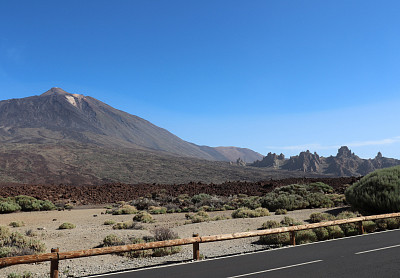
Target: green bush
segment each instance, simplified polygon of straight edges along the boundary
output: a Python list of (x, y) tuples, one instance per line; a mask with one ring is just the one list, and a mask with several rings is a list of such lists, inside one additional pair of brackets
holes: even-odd
[(8, 274), (7, 278), (33, 278), (34, 276), (34, 274), (30, 272), (23, 272), (23, 274), (15, 273), (14, 272), (9, 274)]
[(167, 212), (167, 208), (165, 207), (151, 206), (148, 208), (148, 212), (151, 214), (166, 214)]
[(288, 226), (293, 225), (295, 226), (303, 224), (301, 221), (297, 220), (287, 216), (286, 215), (280, 223), (284, 226)]
[(310, 216), (310, 222), (313, 223), (317, 223), (325, 221), (330, 221), (335, 219), (336, 218), (332, 215), (328, 213), (312, 213)]
[(382, 219), (376, 220), (376, 224), (379, 230), (395, 229), (399, 228), (399, 220), (396, 218), (389, 218), (387, 219)]
[(320, 241), (324, 240), (329, 239), (329, 232), (327, 228), (325, 227), (320, 227), (313, 229), (313, 230), (318, 240)]
[(332, 202), (333, 202), (334, 206), (343, 206), (347, 204), (346, 199), (344, 194), (328, 194), (327, 196), (329, 197)]
[(377, 221), (376, 219), (376, 223), (375, 221), (378, 230), (383, 231), (388, 229), (388, 227), (386, 219), (378, 219)]
[(334, 191), (332, 187), (322, 182), (314, 182), (309, 184), (310, 191), (317, 192), (328, 193), (332, 193)]
[(14, 227), (21, 227), (25, 226), (25, 225), (23, 221), (14, 221), (10, 223), (9, 226)]
[(375, 222), (373, 221), (363, 221), (364, 232), (365, 231), (367, 233), (371, 233), (376, 231), (377, 230), (377, 226)]
[(20, 206), (16, 203), (10, 200), (11, 201), (0, 201), (0, 213), (10, 213), (14, 212), (19, 211), (21, 210), (21, 206)]
[(154, 221), (153, 217), (148, 212), (144, 211), (140, 211), (140, 212), (136, 214), (133, 218), (133, 222), (134, 221), (145, 223), (153, 223)]
[(103, 246), (117, 246), (126, 244), (124, 242), (121, 238), (114, 234), (109, 234), (111, 235), (107, 235), (103, 240)]
[(25, 255), (29, 255), (39, 253), (45, 252), (45, 245), (38, 240), (33, 239), (25, 236), (17, 232), (11, 232), (8, 227), (0, 226), (0, 257), (8, 257)]
[(336, 218), (336, 219), (340, 220), (338, 219), (344, 219), (355, 218), (359, 216), (359, 214), (354, 212), (348, 211), (343, 211), (337, 215)]
[(40, 200), (38, 201), (39, 203), (40, 209), (41, 211), (45, 211), (56, 210), (57, 208), (51, 201), (47, 200)]
[(106, 220), (105, 222), (104, 220), (104, 225), (113, 225), (117, 222), (116, 221), (112, 220)]
[(232, 218), (253, 218), (258, 217), (269, 216), (270, 214), (268, 209), (259, 207), (259, 208), (254, 209), (254, 210), (246, 208), (247, 207), (242, 207), (232, 212)]
[(15, 199), (16, 203), (21, 206), (21, 210), (24, 211), (39, 211), (40, 209), (40, 202), (35, 198), (30, 196), (20, 195), (18, 196), (16, 196)]
[[(153, 249), (127, 252), (118, 254), (130, 258), (151, 257), (150, 256), (156, 257), (169, 255), (177, 253), (181, 251), (181, 246), (175, 246), (171, 247), (159, 248)], [(162, 228), (156, 228), (153, 232), (153, 236), (141, 238), (137, 238), (135, 237), (129, 238), (129, 244), (137, 244), (149, 242), (170, 240), (179, 238), (178, 235), (168, 228), (160, 227)], [(112, 234), (103, 239), (103, 246), (115, 246), (128, 244), (121, 239), (121, 238), (114, 234)]]
[[(360, 229), (359, 228), (358, 223), (350, 223), (346, 224), (341, 224), (340, 227), (346, 236), (350, 236), (357, 235), (360, 233)], [(354, 218), (358, 216), (356, 213), (349, 211), (344, 211), (337, 215), (336, 219), (340, 220), (341, 219), (345, 219)]]
[(362, 212), (374, 214), (397, 212), (400, 211), (400, 166), (393, 167), (377, 170), (367, 175), (349, 187), (347, 189), (345, 193), (346, 201), (354, 208)]
[(139, 211), (136, 208), (136, 207), (129, 205), (122, 205), (122, 206), (115, 209), (110, 212), (114, 215), (124, 215), (135, 214)]
[[(290, 236), (288, 232), (286, 233), (280, 233), (276, 234), (266, 235), (260, 237), (259, 241), (261, 244), (272, 245), (280, 246), (290, 244)], [(282, 226), (279, 222), (272, 220), (266, 221), (268, 222), (263, 223), (261, 229), (271, 229), (278, 228)]]
[(329, 195), (323, 193), (317, 192), (319, 193), (311, 193), (309, 194), (305, 197), (307, 201), (309, 204), (308, 208), (329, 208), (334, 206), (334, 202), (329, 197)]
[(285, 209), (278, 209), (276, 210), (275, 211), (275, 215), (286, 215), (287, 214), (287, 210)]
[(186, 219), (190, 220), (192, 224), (193, 223), (198, 223), (208, 221), (210, 221), (210, 218), (207, 212), (203, 211), (200, 211), (194, 214), (190, 213), (185, 214)]
[(329, 234), (329, 238), (331, 239), (340, 238), (344, 237), (344, 233), (342, 229), (338, 226), (337, 225), (335, 226), (330, 226), (326, 227), (327, 230)]
[(314, 242), (318, 240), (317, 237), (316, 233), (312, 230), (302, 230), (295, 233), (295, 238), (296, 244), (302, 244)]
[(119, 222), (114, 225), (113, 224), (113, 229), (131, 229), (133, 227), (133, 223), (132, 221), (130, 222)]
[(261, 198), (257, 196), (248, 196), (250, 197), (245, 196), (247, 197), (237, 199), (237, 203), (238, 207), (246, 207), (250, 209), (256, 209), (260, 207), (261, 207), (261, 201), (260, 203)]
[(71, 223), (66, 222), (62, 224), (59, 226), (59, 229), (73, 229), (77, 226)]
[(192, 197), (192, 202), (196, 204), (197, 203), (203, 203), (212, 199), (212, 196), (208, 194), (202, 193), (195, 195)]
[[(293, 184), (276, 188), (271, 192), (266, 194), (260, 201), (262, 207), (268, 208), (270, 210), (274, 211), (278, 209), (294, 210), (298, 209), (313, 208), (332, 207), (334, 203), (324, 191), (324, 186), (316, 184), (306, 185)], [(330, 191), (329, 186), (326, 190)]]
[(47, 200), (43, 201), (30, 196), (20, 195), (12, 198), (0, 198), (0, 213), (9, 213), (19, 211), (21, 210), (24, 211), (54, 210), (56, 207), (53, 203)]

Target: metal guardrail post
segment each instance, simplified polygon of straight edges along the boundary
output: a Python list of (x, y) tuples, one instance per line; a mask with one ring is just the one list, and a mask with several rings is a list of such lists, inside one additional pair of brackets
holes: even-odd
[[(57, 255), (57, 258), (51, 260), (50, 273), (50, 277), (53, 278), (58, 278), (59, 270), (59, 259)], [(58, 255), (59, 249), (59, 248), (52, 248), (51, 251), (51, 253), (57, 253)]]
[[(296, 244), (295, 235), (295, 231), (290, 231), (290, 241), (291, 245), (295, 246)], [(292, 222), (290, 225), (292, 227), (294, 226)]]
[[(194, 242), (193, 245), (193, 260), (200, 260), (200, 254), (199, 247), (200, 243), (198, 242)], [(193, 234), (193, 237), (199, 237), (199, 234)]]

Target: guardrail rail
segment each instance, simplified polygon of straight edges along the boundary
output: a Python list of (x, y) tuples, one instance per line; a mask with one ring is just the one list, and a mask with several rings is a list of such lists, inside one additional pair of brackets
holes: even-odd
[(162, 241), (117, 246), (97, 248), (84, 250), (60, 252), (59, 248), (52, 248), (50, 253), (12, 257), (0, 258), (0, 268), (18, 264), (27, 264), (47, 261), (51, 261), (50, 270), (50, 278), (57, 278), (59, 271), (59, 261), (62, 260), (86, 257), (135, 251), (193, 244), (193, 260), (200, 260), (200, 253), (199, 251), (200, 243), (205, 243), (219, 241), (261, 236), (289, 232), (292, 246), (296, 244), (295, 237), (295, 232), (297, 231), (351, 223), (359, 223), (360, 234), (364, 234), (363, 221), (400, 217), (400, 213), (392, 213), (386, 214), (367, 216), (316, 223), (270, 229), (236, 233), (205, 236), (200, 236), (196, 233), (190, 238), (178, 239)]

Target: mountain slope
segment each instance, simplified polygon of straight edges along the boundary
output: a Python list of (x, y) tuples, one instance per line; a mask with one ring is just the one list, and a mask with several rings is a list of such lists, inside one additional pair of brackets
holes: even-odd
[(0, 184), (16, 183), (37, 184), (57, 184), (90, 185), (117, 182), (132, 184), (141, 183), (178, 184), (191, 182), (220, 183), (227, 181), (251, 181), (256, 182), (262, 180), (279, 179), (291, 177), (320, 177), (325, 175), (290, 171), (231, 165), (227, 162), (202, 160), (198, 159), (173, 155), (162, 152), (127, 148), (107, 148), (91, 144), (63, 143), (57, 144), (22, 144), (18, 143), (6, 144), (0, 144)]
[(43, 144), (63, 142), (71, 142), (97, 145), (107, 147), (124, 147), (165, 152), (187, 157), (193, 157), (202, 159), (228, 161), (237, 155), (236, 159), (242, 156), (250, 157), (249, 153), (253, 152), (252, 157), (258, 157), (256, 153), (249, 150), (243, 151), (233, 148), (231, 153), (215, 151), (201, 147), (183, 140), (164, 129), (157, 126), (141, 118), (116, 109), (94, 98), (77, 94), (70, 94), (59, 88), (53, 88), (41, 95), (20, 99), (15, 99), (0, 101), (0, 142), (7, 143), (39, 143)]

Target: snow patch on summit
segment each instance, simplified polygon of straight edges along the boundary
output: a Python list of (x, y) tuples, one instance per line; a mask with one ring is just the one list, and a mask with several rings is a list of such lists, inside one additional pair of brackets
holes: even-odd
[(78, 107), (78, 106), (74, 97), (70, 95), (66, 95), (65, 97), (69, 103), (71, 103), (73, 106)]

